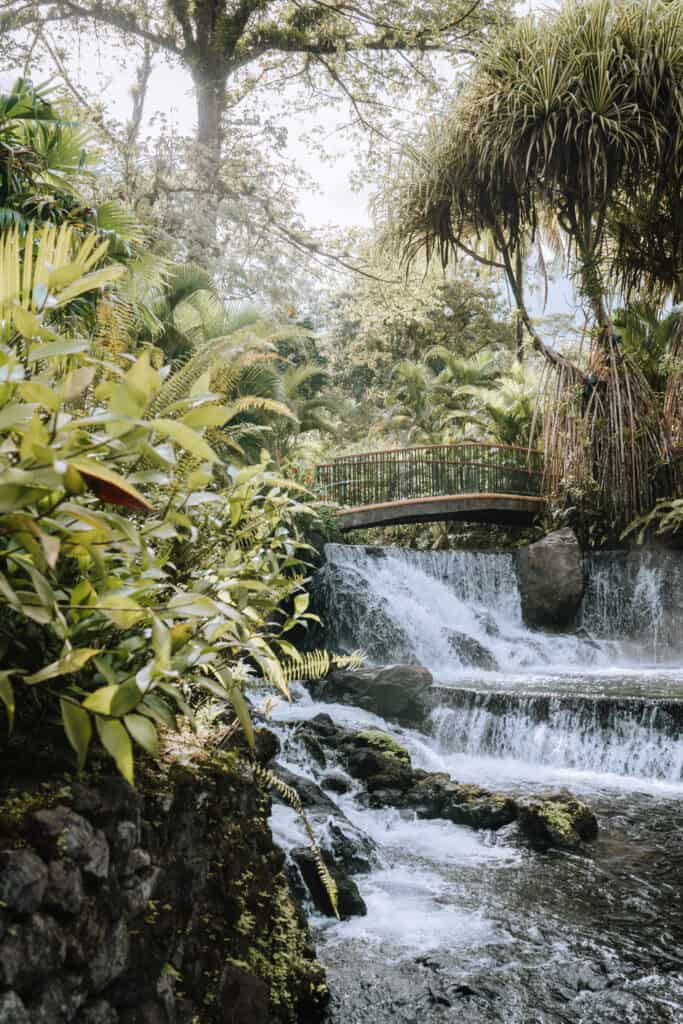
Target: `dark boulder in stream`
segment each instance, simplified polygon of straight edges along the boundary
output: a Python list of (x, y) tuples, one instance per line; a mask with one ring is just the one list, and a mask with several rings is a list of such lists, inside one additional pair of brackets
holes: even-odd
[(449, 647), (463, 665), (480, 669), (484, 671), (495, 671), (500, 667), (493, 653), (474, 637), (456, 630), (451, 630), (448, 640)]
[(541, 540), (518, 552), (518, 567), (523, 617), (528, 627), (560, 629), (573, 625), (581, 604), (586, 584), (582, 552), (575, 534), (569, 527), (548, 534)]
[(402, 724), (419, 725), (427, 716), (429, 709), (428, 694), (433, 682), (433, 677), (427, 669), (416, 665), (391, 665), (386, 667), (357, 669), (334, 669), (325, 679), (307, 683), (308, 688), (315, 699), (337, 702), (354, 706)]

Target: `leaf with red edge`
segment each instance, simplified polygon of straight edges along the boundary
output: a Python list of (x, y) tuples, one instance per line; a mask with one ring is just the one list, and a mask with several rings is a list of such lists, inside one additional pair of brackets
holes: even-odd
[(88, 488), (96, 497), (102, 501), (128, 508), (137, 511), (152, 511), (153, 508), (140, 492), (116, 472), (92, 460), (71, 460), (70, 465), (77, 469), (85, 481)]

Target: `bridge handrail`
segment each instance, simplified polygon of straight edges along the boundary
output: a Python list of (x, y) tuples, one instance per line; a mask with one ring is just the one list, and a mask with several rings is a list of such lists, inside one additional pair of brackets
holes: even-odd
[(417, 446), (381, 450), (338, 457), (317, 467), (316, 477), (326, 499), (347, 507), (354, 507), (426, 497), (483, 493), (512, 494), (531, 496), (540, 495), (543, 470), (543, 454), (538, 450), (509, 445), (464, 442), (452, 444)]

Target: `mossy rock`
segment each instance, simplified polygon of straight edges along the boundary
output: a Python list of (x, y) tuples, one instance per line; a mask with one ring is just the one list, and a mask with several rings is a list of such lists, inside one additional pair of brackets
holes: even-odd
[(520, 802), (518, 809), (518, 819), (521, 832), (537, 847), (543, 849), (551, 847), (569, 849), (577, 849), (584, 843), (594, 840), (598, 833), (598, 824), (594, 813), (587, 805), (565, 790), (558, 793), (535, 799)]
[(357, 746), (367, 746), (383, 755), (397, 760), (407, 767), (412, 766), (409, 751), (390, 735), (379, 730), (365, 730), (355, 734), (353, 743)]

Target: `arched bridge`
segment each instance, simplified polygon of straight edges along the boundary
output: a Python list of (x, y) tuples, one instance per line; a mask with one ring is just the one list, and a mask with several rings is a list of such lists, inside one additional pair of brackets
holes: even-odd
[(472, 521), (508, 525), (530, 525), (542, 508), (541, 484), (543, 472), (543, 457), (540, 451), (502, 445), (462, 443), (395, 449), (343, 456), (317, 468), (316, 480), (325, 500), (338, 504), (337, 521), (342, 531), (379, 526), (446, 520)]

